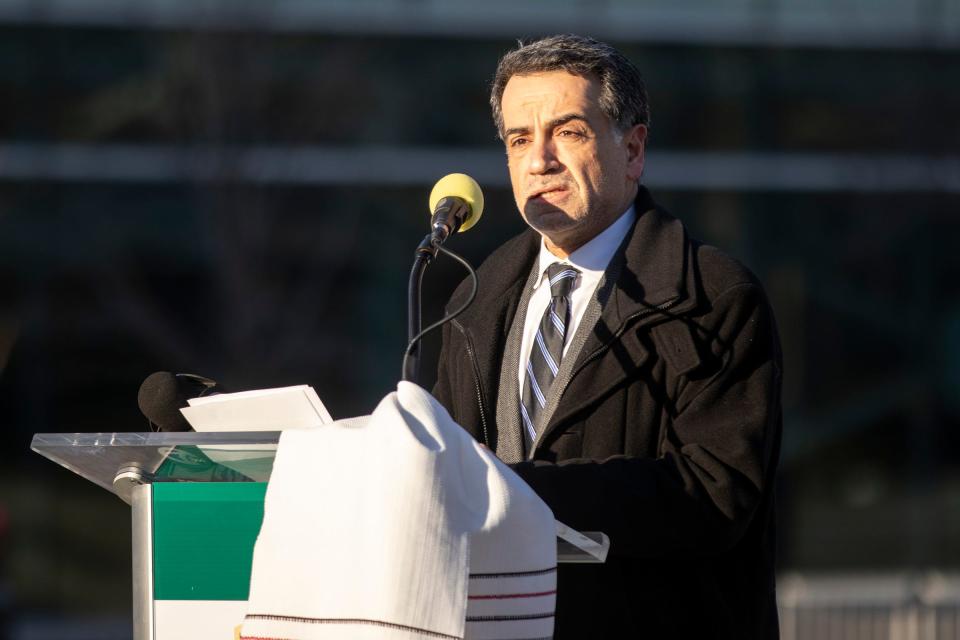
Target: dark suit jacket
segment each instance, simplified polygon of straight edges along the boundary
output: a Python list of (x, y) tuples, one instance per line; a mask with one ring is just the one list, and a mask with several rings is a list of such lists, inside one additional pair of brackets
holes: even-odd
[[(513, 467), (553, 509), (557, 519), (580, 530), (604, 531), (611, 539), (610, 557), (605, 565), (562, 565), (558, 575), (557, 638), (778, 638), (774, 582), (773, 482), (781, 434), (781, 355), (773, 317), (759, 282), (743, 267), (717, 250), (691, 239), (682, 223), (656, 207), (643, 187), (636, 200), (637, 221), (606, 272), (618, 275), (600, 316), (578, 355), (568, 384), (530, 459)], [(455, 420), (494, 450), (498, 447), (497, 394), (505, 343), (521, 294), (539, 249), (539, 235), (529, 230), (498, 248), (479, 269), (480, 289), (476, 301), (461, 317), (445, 326), (435, 394)], [(454, 293), (448, 308), (457, 308), (469, 291), (465, 283)]]

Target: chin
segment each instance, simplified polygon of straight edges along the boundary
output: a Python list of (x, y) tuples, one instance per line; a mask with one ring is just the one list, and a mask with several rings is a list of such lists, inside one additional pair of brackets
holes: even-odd
[(563, 232), (576, 226), (576, 222), (572, 219), (563, 211), (554, 210), (548, 211), (524, 214), (524, 218), (527, 224), (535, 230), (545, 235), (549, 236), (554, 233)]
[(559, 221), (552, 221), (554, 224), (548, 224), (541, 220), (538, 224), (532, 224), (528, 223), (533, 229), (555, 246), (564, 249), (568, 254), (583, 244), (579, 239), (583, 234), (583, 230), (576, 220), (565, 218), (562, 223)]
[(576, 226), (581, 216), (560, 207), (546, 203), (536, 203), (527, 201), (522, 215), (529, 225), (538, 229), (566, 228)]

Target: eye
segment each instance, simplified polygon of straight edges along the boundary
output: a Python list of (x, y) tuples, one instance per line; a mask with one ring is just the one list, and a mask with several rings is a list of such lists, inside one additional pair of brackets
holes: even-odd
[(572, 129), (564, 129), (557, 133), (557, 136), (575, 139), (583, 138), (584, 134), (580, 131)]
[(510, 140), (509, 146), (514, 147), (518, 147), (523, 145), (527, 143), (528, 139), (525, 137), (518, 136)]

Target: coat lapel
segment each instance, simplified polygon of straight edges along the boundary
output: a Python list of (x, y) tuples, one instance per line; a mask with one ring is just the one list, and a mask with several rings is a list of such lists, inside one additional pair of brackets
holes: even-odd
[[(507, 339), (531, 265), (539, 250), (540, 236), (533, 231), (528, 230), (504, 244), (487, 259), (478, 271), (480, 285), (477, 297), (472, 304), (456, 321), (460, 326), (473, 350), (472, 359), (477, 368), (477, 374), (483, 399), (483, 409), (487, 425), (496, 425), (496, 420), (501, 368)], [(494, 426), (488, 445), (496, 451), (498, 436), (497, 430)], [(455, 296), (448, 305), (448, 309), (455, 309), (463, 303), (459, 296)]]
[(518, 303), (505, 340), (505, 348), (503, 352), (497, 399), (496, 420), (498, 436), (495, 451), (499, 458), (508, 464), (522, 461), (524, 454), (524, 429), (520, 413), (520, 394), (518, 382), (518, 372), (520, 365), (520, 351), (524, 330), (527, 309), (533, 290), (533, 285), (538, 275), (537, 266), (531, 266), (529, 275), (519, 291)]
[(558, 425), (612, 391), (644, 364), (649, 355), (637, 331), (640, 327), (663, 318), (667, 313), (680, 312), (695, 306), (695, 284), (690, 279), (692, 271), (689, 267), (690, 248), (685, 229), (680, 221), (655, 207), (646, 189), (641, 187), (636, 203), (638, 219), (611, 263), (600, 286), (613, 286), (610, 296), (578, 355), (572, 376), (549, 423), (537, 442), (543, 442)]

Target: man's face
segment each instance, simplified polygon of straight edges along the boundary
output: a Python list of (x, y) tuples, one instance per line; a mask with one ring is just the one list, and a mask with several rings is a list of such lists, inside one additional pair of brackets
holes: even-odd
[(573, 75), (563, 70), (510, 77), (505, 87), (501, 102), (509, 170), (516, 204), (526, 222), (543, 235), (550, 250), (565, 256), (594, 237), (625, 211), (635, 197), (638, 180), (642, 172), (646, 128), (640, 124), (621, 134), (599, 107), (599, 82), (592, 78)]

